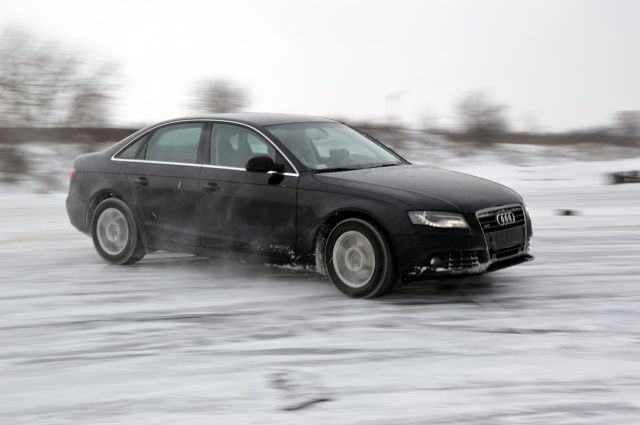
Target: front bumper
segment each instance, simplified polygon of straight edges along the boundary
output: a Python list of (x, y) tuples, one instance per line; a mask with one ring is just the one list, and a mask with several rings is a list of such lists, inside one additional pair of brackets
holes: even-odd
[(435, 229), (422, 226), (414, 226), (414, 235), (397, 238), (394, 244), (400, 274), (403, 281), (411, 281), (453, 276), (476, 275), (501, 269), (532, 260), (534, 257), (530, 254), (529, 243), (532, 233), (531, 223), (528, 214), (522, 209), (522, 222), (517, 225), (508, 226), (504, 228), (492, 228), (485, 233), (480, 221), (474, 213), (464, 215), (471, 228), (462, 230), (442, 229)]
[[(434, 278), (477, 275), (502, 269), (533, 260), (535, 257), (529, 254), (528, 250), (521, 251), (516, 254), (505, 258), (482, 260), (488, 256), (488, 252), (482, 251), (461, 252), (440, 254), (444, 257), (449, 256), (454, 258), (454, 261), (449, 260), (440, 265), (435, 265), (427, 264), (420, 266), (415, 266), (407, 273), (403, 274), (403, 280), (408, 281), (422, 280)], [(470, 259), (461, 261), (457, 258), (466, 258)]]

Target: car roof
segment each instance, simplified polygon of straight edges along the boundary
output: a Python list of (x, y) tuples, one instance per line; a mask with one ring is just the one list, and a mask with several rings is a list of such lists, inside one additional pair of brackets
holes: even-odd
[(310, 122), (334, 122), (336, 121), (328, 118), (307, 115), (276, 113), (244, 112), (237, 112), (233, 113), (220, 113), (202, 117), (191, 117), (168, 120), (165, 123), (184, 120), (213, 120), (217, 119), (235, 121), (256, 126), (265, 126), (283, 124)]

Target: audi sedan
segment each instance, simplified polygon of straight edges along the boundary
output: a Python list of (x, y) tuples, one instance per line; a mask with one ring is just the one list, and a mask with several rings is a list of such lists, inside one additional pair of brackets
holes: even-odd
[(222, 250), (267, 257), (270, 261), (312, 266), (320, 273), (327, 275), (339, 290), (353, 297), (376, 297), (388, 292), (397, 281), (425, 280), (437, 277), (480, 274), (530, 260), (529, 243), (533, 228), (521, 196), (505, 186), (477, 177), (423, 165), (413, 165), (369, 135), (334, 120), (308, 116), (277, 114), (239, 113), (167, 121), (144, 128), (102, 152), (80, 156), (75, 160), (66, 205), (72, 225), (91, 236), (97, 253), (110, 263), (133, 264), (150, 252), (158, 249), (211, 255)]

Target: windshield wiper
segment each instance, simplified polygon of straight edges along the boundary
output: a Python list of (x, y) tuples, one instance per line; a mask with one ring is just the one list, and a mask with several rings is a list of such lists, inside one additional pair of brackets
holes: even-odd
[(313, 173), (338, 172), (343, 171), (349, 171), (361, 169), (360, 167), (329, 167), (331, 168), (326, 168), (313, 170)]
[(399, 162), (387, 163), (367, 165), (368, 164), (358, 166), (350, 167), (343, 166), (339, 167), (332, 167), (314, 170), (313, 169), (313, 173), (335, 172), (357, 170), (374, 168), (383, 167), (402, 165), (402, 163)]
[(402, 165), (402, 163), (398, 162), (394, 162), (392, 163), (386, 163), (374, 165), (368, 168), (388, 167), (391, 166), (395, 166)]

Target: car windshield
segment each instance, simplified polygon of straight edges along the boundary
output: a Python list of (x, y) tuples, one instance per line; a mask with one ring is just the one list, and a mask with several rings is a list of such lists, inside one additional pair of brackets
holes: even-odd
[(303, 164), (314, 172), (321, 172), (338, 171), (404, 164), (404, 160), (389, 150), (362, 134), (343, 124), (335, 122), (311, 122), (307, 123), (284, 124), (267, 126), (266, 129), (285, 146)]

